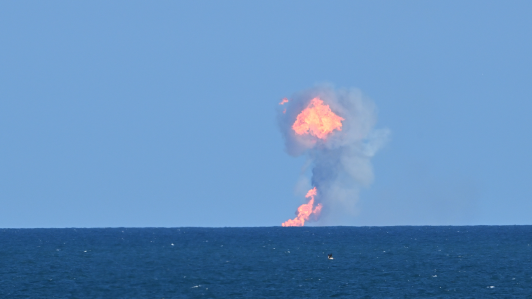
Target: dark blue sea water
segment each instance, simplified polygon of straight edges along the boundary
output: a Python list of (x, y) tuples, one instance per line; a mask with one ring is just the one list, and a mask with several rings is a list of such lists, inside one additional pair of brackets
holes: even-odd
[[(470, 226), (466, 227), (360, 227), (246, 228), (116, 228), (94, 229), (0, 229), (0, 298), (295, 298), (451, 298), (516, 298), (532, 298), (532, 226)], [(334, 260), (327, 260), (327, 253), (333, 253)]]

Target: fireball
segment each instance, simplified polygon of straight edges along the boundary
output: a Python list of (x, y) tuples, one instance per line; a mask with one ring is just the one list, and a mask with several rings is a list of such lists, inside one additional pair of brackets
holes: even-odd
[(341, 131), (343, 118), (331, 111), (329, 105), (324, 104), (324, 102), (318, 98), (314, 98), (302, 112), (297, 116), (296, 120), (292, 126), (292, 128), (298, 136), (306, 134), (322, 139), (326, 139), (327, 136), (335, 130)]

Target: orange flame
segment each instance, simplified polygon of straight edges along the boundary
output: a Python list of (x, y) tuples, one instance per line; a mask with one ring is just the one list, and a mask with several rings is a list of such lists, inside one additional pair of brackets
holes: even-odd
[(279, 105), (284, 105), (284, 104), (289, 102), (290, 101), (286, 98), (283, 98), (281, 102), (280, 101)]
[(343, 118), (331, 111), (329, 105), (323, 104), (323, 101), (318, 98), (313, 98), (309, 104), (298, 116), (292, 127), (295, 132), (299, 135), (308, 134), (312, 135), (321, 139), (325, 139), (328, 134), (335, 130), (341, 131)]
[(313, 210), (314, 201), (314, 197), (317, 193), (316, 187), (312, 188), (314, 189), (309, 190), (305, 197), (307, 198), (311, 198), (307, 204), (302, 204), (298, 209), (298, 214), (296, 218), (287, 220), (286, 222), (282, 223), (282, 227), (295, 226), (304, 226), (305, 221), (307, 221), (312, 214), (319, 216), (322, 206), (319, 202)]

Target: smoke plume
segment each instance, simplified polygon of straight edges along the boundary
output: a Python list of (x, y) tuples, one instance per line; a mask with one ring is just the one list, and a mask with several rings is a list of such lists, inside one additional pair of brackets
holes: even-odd
[(359, 197), (359, 190), (370, 185), (373, 180), (373, 174), (371, 159), (375, 154), (387, 141), (389, 133), (387, 129), (374, 130), (376, 122), (376, 108), (371, 100), (363, 96), (358, 89), (335, 89), (327, 84), (296, 93), (290, 98), (281, 100), (278, 113), (278, 123), (284, 139), (287, 153), (292, 156), (307, 155), (311, 169), (310, 185), (317, 190), (317, 194), (311, 198), (310, 210), (315, 201), (314, 207), (320, 207), (315, 214), (301, 213), (303, 204), (296, 213), (297, 217), (284, 223), (283, 226), (302, 226), (307, 221), (316, 221), (320, 224), (339, 224), (337, 220), (340, 215), (347, 213), (352, 215), (356, 212), (355, 205)]

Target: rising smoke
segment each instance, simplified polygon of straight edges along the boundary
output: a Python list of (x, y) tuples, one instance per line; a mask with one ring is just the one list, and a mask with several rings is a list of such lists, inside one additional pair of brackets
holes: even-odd
[[(292, 156), (308, 155), (311, 171), (310, 186), (317, 188), (316, 203), (322, 206), (321, 213), (307, 220), (317, 220), (319, 224), (333, 225), (338, 223), (339, 215), (347, 213), (352, 215), (356, 212), (355, 205), (358, 200), (360, 188), (369, 186), (373, 180), (373, 171), (371, 163), (371, 159), (380, 148), (386, 143), (389, 133), (387, 129), (374, 129), (376, 122), (376, 108), (371, 100), (363, 96), (358, 89), (336, 89), (328, 85), (322, 85), (297, 93), (286, 101), (282, 100), (278, 115), (278, 123), (284, 139), (287, 153)], [(297, 116), (313, 105), (316, 98), (323, 101), (323, 105), (329, 106), (333, 116), (341, 120), (340, 126), (326, 133), (314, 133), (310, 130), (303, 134), (294, 124), (302, 118)], [(318, 115), (313, 119), (321, 123), (328, 120)]]

